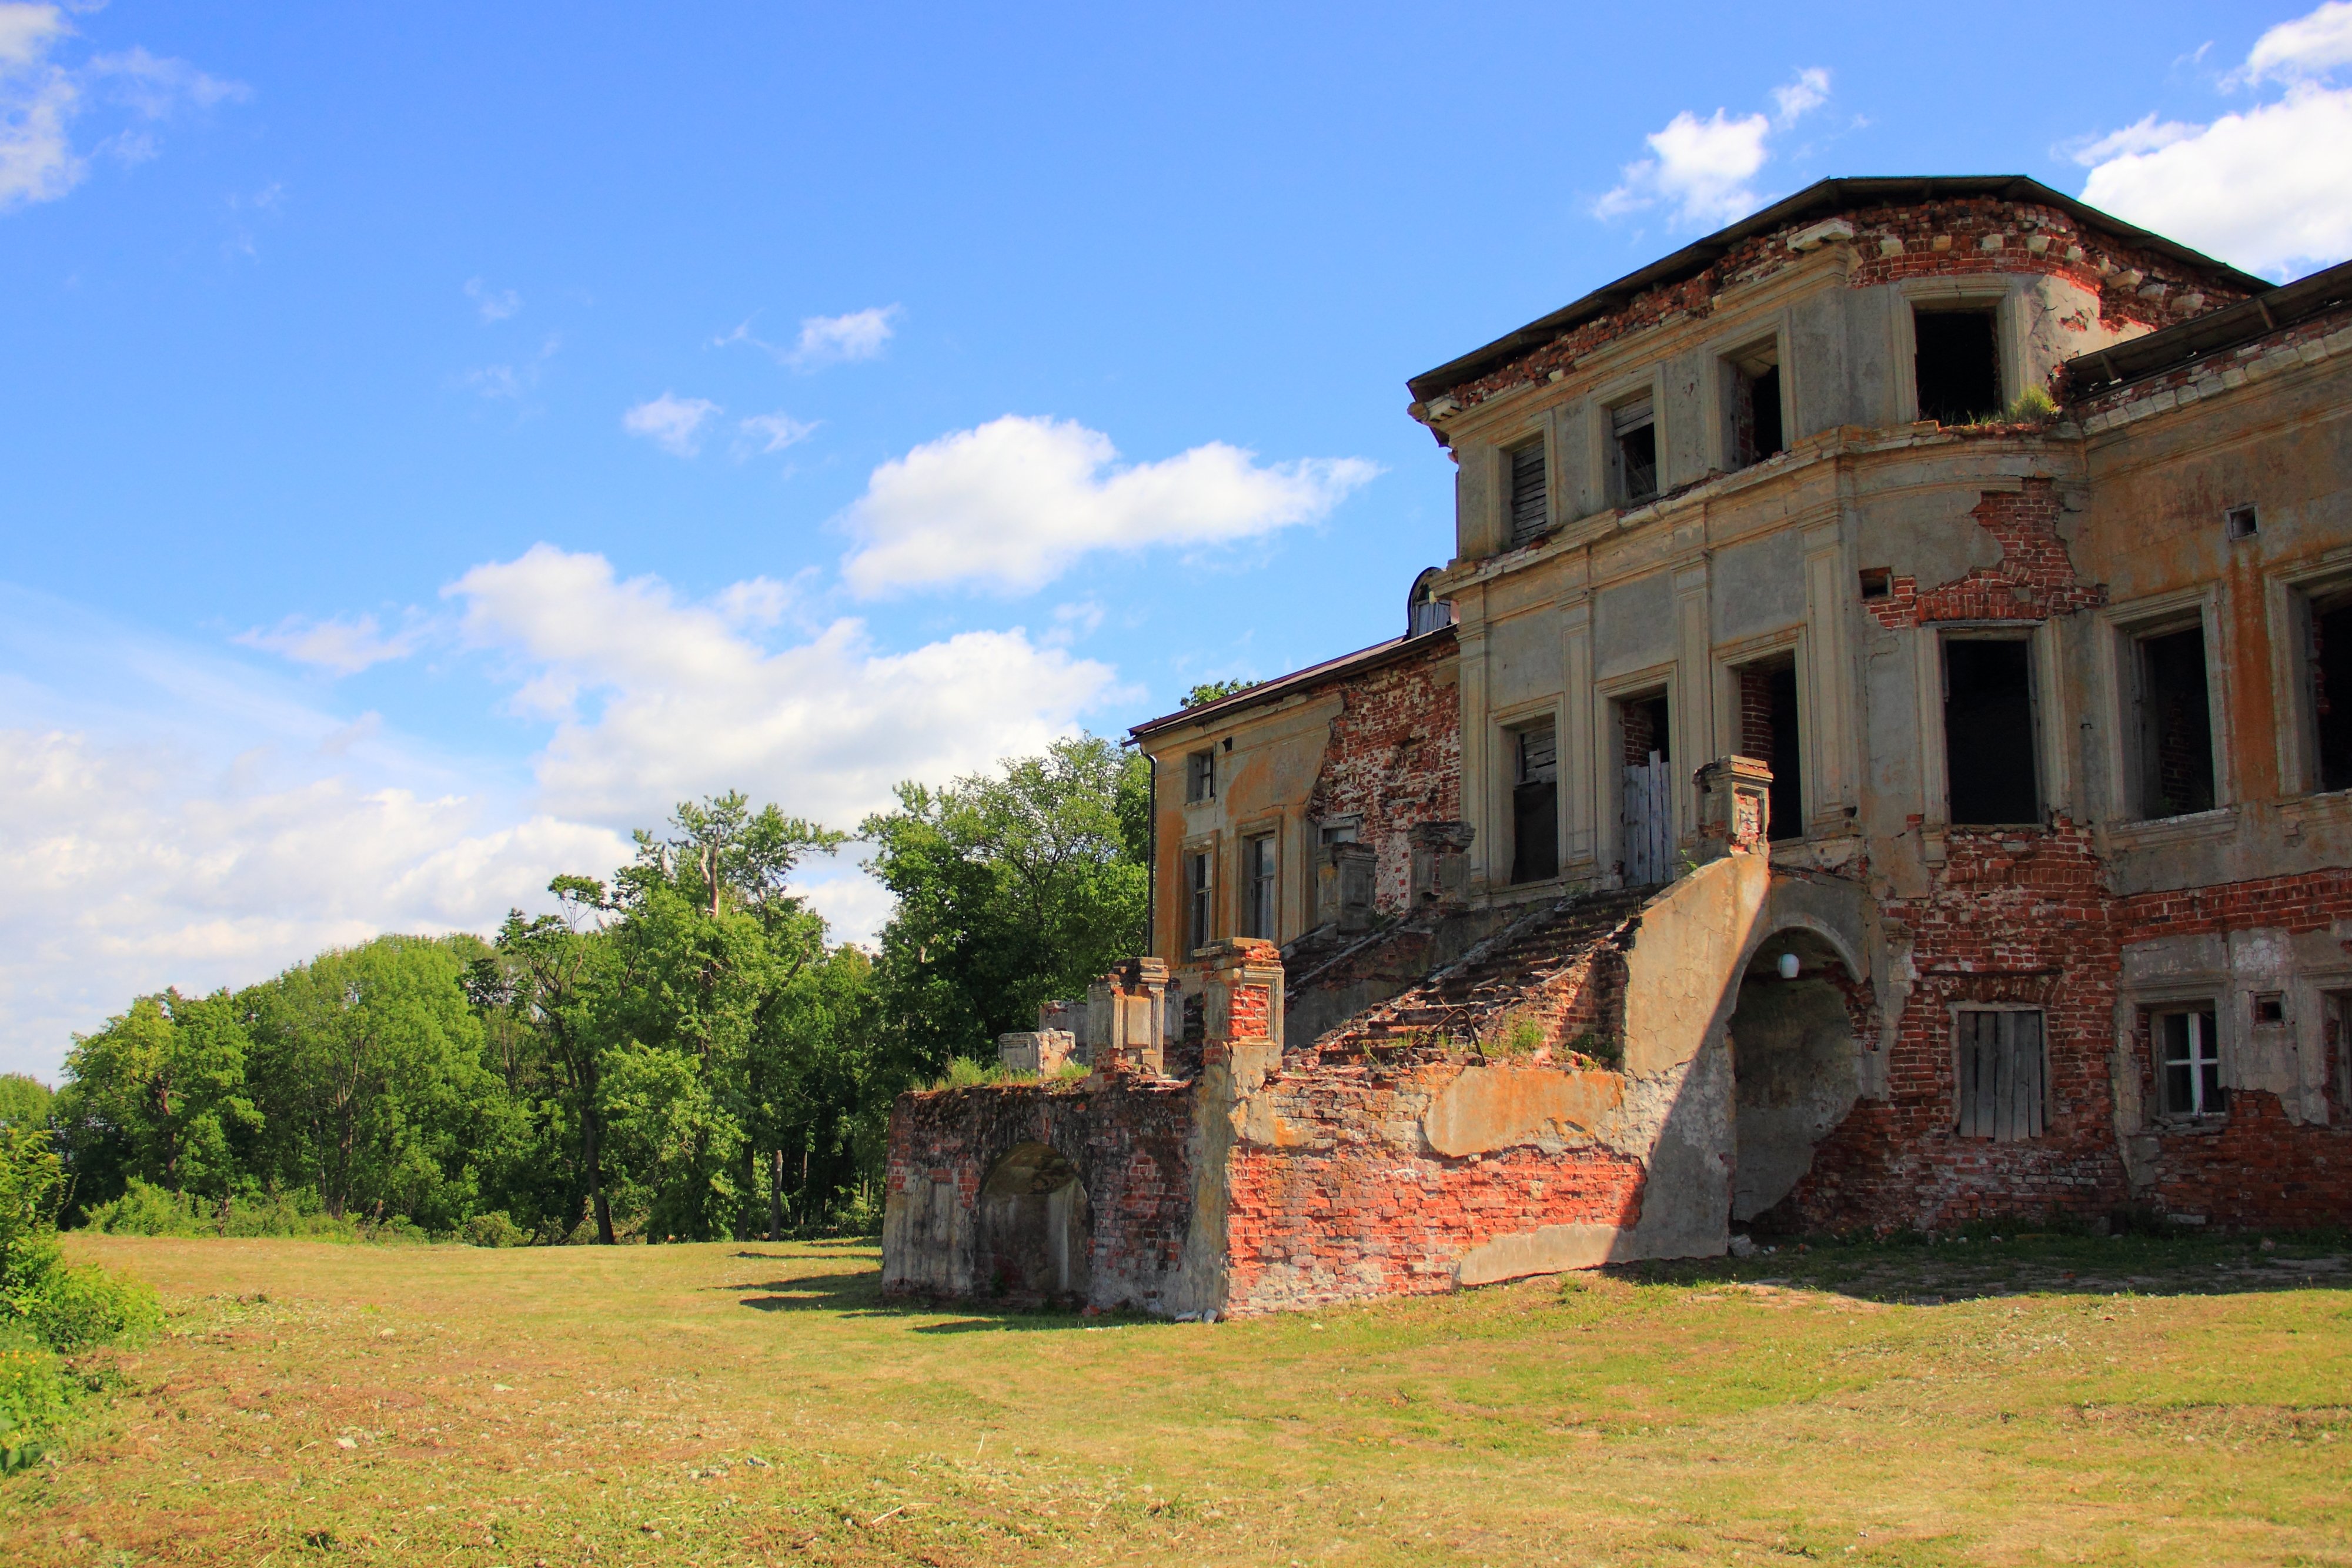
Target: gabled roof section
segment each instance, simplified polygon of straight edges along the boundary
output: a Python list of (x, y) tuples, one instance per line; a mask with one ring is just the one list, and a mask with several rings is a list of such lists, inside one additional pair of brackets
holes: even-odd
[(1455, 643), (1455, 630), (1451, 624), (1424, 633), (1397, 637), (1255, 685), (1223, 698), (1142, 722), (1129, 730), (1129, 738), (1139, 741), (1155, 735), (1189, 727), (1213, 727), (1252, 709), (1413, 656), (1453, 652)]
[(1474, 351), (1409, 381), (1415, 400), (1424, 402), (1539, 349), (1582, 323), (1622, 308), (1652, 288), (1683, 280), (1708, 268), (1743, 241), (1801, 221), (1877, 206), (1974, 197), (2033, 203), (2063, 212), (2080, 222), (2253, 296), (2275, 287), (2170, 240), (2123, 222), (2024, 175), (1827, 178)]

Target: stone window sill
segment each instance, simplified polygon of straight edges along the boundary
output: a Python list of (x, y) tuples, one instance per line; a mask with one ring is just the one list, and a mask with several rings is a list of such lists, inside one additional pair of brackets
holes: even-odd
[(2225, 806), (2209, 810), (2167, 818), (2140, 820), (2110, 825), (2109, 841), (2116, 848), (2130, 850), (2226, 837), (2237, 830), (2239, 814), (2236, 806)]

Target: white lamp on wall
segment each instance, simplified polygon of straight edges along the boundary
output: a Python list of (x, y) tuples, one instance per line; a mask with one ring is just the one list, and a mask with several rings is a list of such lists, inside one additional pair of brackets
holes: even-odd
[(1793, 980), (1798, 977), (1801, 968), (1801, 962), (1797, 955), (1792, 952), (1785, 952), (1778, 958), (1778, 971), (1782, 980)]

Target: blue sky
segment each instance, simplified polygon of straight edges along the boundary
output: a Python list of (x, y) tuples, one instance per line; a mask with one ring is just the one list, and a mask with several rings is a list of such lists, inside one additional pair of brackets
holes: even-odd
[[(908, 776), (939, 781), (1081, 727), (1115, 734), (1208, 677), (1268, 675), (1393, 633), (1412, 575), (1450, 553), (1451, 465), (1403, 412), (1405, 380), (1822, 175), (2021, 171), (2280, 278), (2352, 253), (2352, 5), (2138, 6), (2127, 26), (2058, 26), (2046, 6), (1780, 8), (1075, 7), (155, 6), (0, 7), (0, 1069), (52, 1074), (68, 1043), (142, 991), (247, 983), (320, 947), (387, 929), (486, 929), (561, 869), (603, 873), (678, 799), (733, 788), (846, 827)], [(845, 936), (870, 934), (887, 909), (851, 857), (811, 869), (809, 891)]]

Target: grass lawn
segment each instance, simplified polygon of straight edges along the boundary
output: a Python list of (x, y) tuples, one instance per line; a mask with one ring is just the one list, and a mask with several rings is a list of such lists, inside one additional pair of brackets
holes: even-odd
[(75, 1236), (72, 1251), (152, 1281), (172, 1312), (165, 1338), (119, 1358), (123, 1391), (93, 1406), (48, 1462), (0, 1484), (0, 1563), (723, 1564), (823, 1563), (1618, 1563), (1830, 1561), (1854, 1563), (2352, 1563), (2352, 1266), (2323, 1247), (2207, 1239), (2020, 1239), (1920, 1247), (1843, 1247), (1528, 1282), (1455, 1296), (1211, 1326), (886, 1305), (868, 1242), (500, 1250)]

